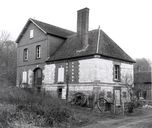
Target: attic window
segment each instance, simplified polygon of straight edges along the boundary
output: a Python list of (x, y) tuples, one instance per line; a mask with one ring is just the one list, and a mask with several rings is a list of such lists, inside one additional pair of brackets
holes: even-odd
[(30, 30), (30, 38), (33, 38), (34, 36), (34, 30), (32, 30), (34, 29)]

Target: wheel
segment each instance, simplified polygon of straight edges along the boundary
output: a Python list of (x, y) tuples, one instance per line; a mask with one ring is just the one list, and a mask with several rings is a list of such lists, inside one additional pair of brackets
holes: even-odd
[(73, 95), (72, 103), (76, 105), (83, 106), (86, 104), (87, 100), (86, 95), (80, 92), (76, 93)]
[(97, 105), (98, 109), (102, 112), (104, 112), (106, 109), (106, 103), (108, 103), (106, 99), (102, 98), (100, 98), (99, 100), (98, 98)]

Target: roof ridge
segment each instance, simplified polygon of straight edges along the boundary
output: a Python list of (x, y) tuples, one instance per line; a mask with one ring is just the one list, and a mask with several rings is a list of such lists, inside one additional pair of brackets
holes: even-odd
[(30, 18), (28, 19), (32, 22), (40, 29), (46, 34), (47, 32), (41, 27), (36, 23), (35, 23), (34, 19)]
[(31, 20), (45, 24), (56, 28), (59, 29), (65, 30), (71, 32), (75, 33), (75, 32), (65, 28), (59, 27), (55, 25), (50, 24), (39, 20), (30, 18)]
[(98, 32), (98, 36), (97, 39), (98, 37), (97, 41), (96, 52), (97, 54), (99, 51), (100, 39), (100, 26), (99, 24)]

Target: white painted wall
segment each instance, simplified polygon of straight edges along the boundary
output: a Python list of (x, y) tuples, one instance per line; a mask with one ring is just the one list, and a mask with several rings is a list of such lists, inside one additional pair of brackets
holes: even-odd
[(133, 68), (133, 64), (128, 64), (122, 63), (121, 66), (121, 79), (122, 83), (126, 84), (124, 83), (126, 83), (126, 79), (129, 83), (132, 83), (134, 79), (133, 77), (134, 77), (133, 73), (134, 74)]
[(80, 84), (82, 82), (93, 82), (97, 80), (99, 80), (101, 82), (106, 82), (110, 83), (113, 82), (113, 62), (109, 60), (102, 59), (96, 58), (92, 58), (94, 59), (80, 60), (79, 63), (79, 80)]
[[(114, 63), (118, 63), (111, 60), (109, 60), (98, 58), (94, 58), (92, 59), (80, 60), (79, 63), (79, 81), (80, 83), (85, 82), (91, 82), (98, 81), (106, 83), (116, 83), (113, 80), (113, 67)], [(123, 63), (117, 62), (120, 63), (121, 73), (121, 80), (124, 84), (124, 77), (128, 76), (132, 77), (133, 80), (133, 64), (125, 63), (121, 62)]]
[(111, 60), (99, 59), (97, 61), (97, 80), (101, 81), (99, 82), (109, 83), (113, 83), (113, 62)]
[(50, 65), (45, 65), (44, 68), (43, 72), (44, 76), (44, 78), (42, 82), (45, 84), (53, 84), (55, 79), (55, 64), (48, 64)]
[(97, 78), (97, 71), (96, 73), (97, 69), (97, 60), (99, 59), (93, 58), (95, 59), (91, 59), (81, 60), (79, 62), (79, 80), (80, 84), (82, 82), (92, 82), (96, 80)]

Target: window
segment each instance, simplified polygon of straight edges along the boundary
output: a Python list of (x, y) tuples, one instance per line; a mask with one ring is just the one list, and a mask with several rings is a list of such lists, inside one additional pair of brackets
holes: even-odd
[(28, 60), (28, 49), (26, 47), (23, 52), (23, 60), (26, 61)]
[(63, 81), (64, 83), (64, 69), (65, 68), (62, 67), (58, 68), (58, 82), (62, 83)]
[(34, 36), (34, 30), (30, 30), (30, 38), (33, 38)]
[(121, 103), (120, 90), (116, 90), (114, 91), (115, 95), (115, 102), (116, 106), (120, 106)]
[(107, 98), (112, 98), (112, 92), (111, 91), (107, 91)]
[(116, 81), (120, 81), (120, 65), (114, 65), (114, 80)]
[(22, 73), (22, 83), (27, 83), (27, 73), (28, 72), (24, 71)]
[(126, 92), (122, 92), (123, 96), (123, 98), (127, 98), (127, 93)]
[(36, 59), (38, 59), (42, 56), (40, 56), (41, 51), (41, 47), (42, 46), (38, 45), (36, 47)]

